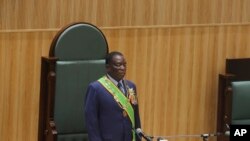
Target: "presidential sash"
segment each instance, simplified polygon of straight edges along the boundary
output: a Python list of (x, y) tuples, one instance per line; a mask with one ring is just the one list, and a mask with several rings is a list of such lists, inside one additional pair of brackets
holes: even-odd
[(112, 81), (107, 78), (107, 76), (104, 76), (98, 80), (105, 89), (113, 96), (115, 100), (126, 113), (127, 113), (132, 124), (132, 125), (133, 140), (131, 141), (135, 141), (135, 133), (133, 129), (135, 128), (134, 111), (129, 99), (126, 98), (126, 97)]

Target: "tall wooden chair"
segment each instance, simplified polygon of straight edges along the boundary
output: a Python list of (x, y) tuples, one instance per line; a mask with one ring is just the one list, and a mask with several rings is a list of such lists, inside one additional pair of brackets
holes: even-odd
[(58, 32), (53, 41), (50, 48), (49, 57), (42, 57), (41, 76), (40, 104), (39, 121), (38, 141), (87, 141), (87, 133), (84, 121), (84, 101), (87, 85), (92, 81), (96, 80), (100, 77), (105, 74), (105, 57), (108, 52), (108, 45), (104, 35), (96, 26), (88, 23), (75, 23), (67, 26)]
[[(242, 100), (242, 95), (244, 95), (243, 97), (247, 96), (248, 95), (244, 93), (242, 94), (242, 90), (246, 88), (245, 84), (246, 85), (248, 85), (250, 80), (250, 58), (236, 58), (234, 59), (226, 59), (226, 73), (224, 74), (219, 74), (219, 78), (218, 97), (217, 118), (217, 132), (223, 133), (223, 134), (229, 130), (229, 126), (230, 124), (234, 124), (242, 119), (243, 116), (241, 116), (244, 111), (244, 110), (239, 111), (237, 108), (242, 107), (238, 105), (240, 103), (239, 100)], [(229, 141), (229, 136), (219, 136), (217, 140), (220, 141)]]

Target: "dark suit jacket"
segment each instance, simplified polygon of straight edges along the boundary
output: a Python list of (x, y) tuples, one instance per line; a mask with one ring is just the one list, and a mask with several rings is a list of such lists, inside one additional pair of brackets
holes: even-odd
[[(86, 124), (88, 132), (88, 137), (90, 141), (132, 141), (132, 125), (130, 120), (128, 116), (124, 116), (123, 114), (123, 110), (114, 99), (112, 95), (97, 81), (96, 81), (89, 84), (85, 100), (85, 114)], [(132, 105), (134, 110), (135, 118), (135, 129), (140, 127), (140, 120), (138, 108), (138, 105)], [(135, 84), (130, 81), (126, 80), (125, 80), (130, 88), (133, 88), (136, 92), (136, 88)], [(136, 140), (138, 141), (140, 140), (136, 135)]]

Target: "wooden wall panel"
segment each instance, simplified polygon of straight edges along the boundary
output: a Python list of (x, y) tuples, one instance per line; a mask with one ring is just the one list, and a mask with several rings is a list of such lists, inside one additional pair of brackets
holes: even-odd
[[(35, 141), (37, 137), (40, 73), (40, 62), (41, 56), (47, 56), (51, 41), (58, 30), (69, 23), (79, 21), (90, 22), (102, 28), (107, 38), (111, 50), (118, 50), (124, 53), (128, 61), (128, 72), (127, 77), (137, 83), (141, 116), (143, 129), (146, 133), (154, 135), (199, 134), (216, 131), (216, 114), (218, 74), (224, 72), (225, 64), (225, 58), (250, 57), (250, 29), (249, 0), (211, 0), (207, 1), (197, 0), (74, 0), (74, 2), (67, 0), (0, 0), (0, 141)], [(202, 140), (199, 138), (183, 138), (177, 140), (171, 139), (168, 141), (187, 141)]]
[(218, 74), (224, 72), (226, 58), (250, 57), (249, 38), (248, 37), (250, 26), (209, 26), (207, 27), (187, 27), (148, 29), (128, 29), (104, 31), (111, 46), (111, 50), (118, 50), (124, 52), (127, 57), (128, 63), (128, 73), (127, 77), (133, 80), (137, 83), (140, 103), (140, 110), (142, 119), (143, 127), (146, 133), (150, 133), (154, 135), (167, 135), (213, 133), (216, 129), (216, 116), (217, 96)]
[(33, 141), (37, 140), (38, 124), (39, 103), (40, 79), (40, 62), (43, 51), (46, 50), (46, 55), (50, 43), (54, 34), (50, 32), (42, 33), (44, 32), (28, 33), (20, 33), (17, 32), (13, 33), (0, 33), (0, 79), (0, 112), (0, 141)]
[(68, 0), (21, 0), (0, 0), (0, 29), (36, 29), (59, 28), (69, 23), (80, 21), (86, 21), (102, 27), (125, 26), (171, 25), (207, 24), (239, 23), (250, 23), (250, 0), (211, 0), (207, 1), (201, 0), (76, 0), (72, 1)]

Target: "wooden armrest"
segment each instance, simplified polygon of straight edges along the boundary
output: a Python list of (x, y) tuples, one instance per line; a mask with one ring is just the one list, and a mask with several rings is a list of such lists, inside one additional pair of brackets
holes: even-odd
[(52, 136), (53, 135), (57, 135), (57, 133), (56, 126), (54, 121), (50, 121), (49, 123), (51, 131)]
[(51, 121), (50, 119), (48, 128), (46, 131), (45, 129), (46, 141), (56, 141), (57, 139), (57, 132), (55, 123), (52, 119)]

